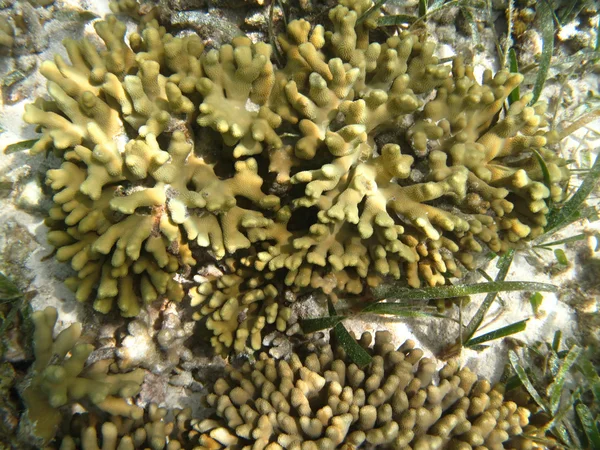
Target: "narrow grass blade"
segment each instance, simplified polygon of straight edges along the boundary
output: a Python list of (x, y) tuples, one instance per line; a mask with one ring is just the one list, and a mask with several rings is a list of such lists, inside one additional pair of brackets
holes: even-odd
[(475, 48), (480, 45), (480, 35), (476, 21), (474, 16), (470, 9), (470, 7), (461, 5), (460, 10), (466, 21), (469, 27), (471, 36), (472, 37)]
[(416, 289), (399, 288), (392, 286), (382, 286), (374, 289), (373, 292), (376, 299), (391, 299), (396, 298), (404, 300), (425, 300), (444, 299), (486, 293), (490, 293), (524, 291), (558, 292), (557, 286), (545, 283), (518, 281), (495, 281), (467, 285), (447, 286)]
[(554, 335), (553, 337), (553, 341), (551, 346), (552, 350), (557, 354), (560, 348), (560, 344), (562, 339), (562, 332), (561, 330), (557, 330)]
[(357, 20), (357, 25), (360, 24), (366, 20), (371, 14), (379, 9), (388, 0), (377, 0), (373, 5), (373, 6), (363, 13)]
[(595, 46), (595, 50), (596, 52), (600, 52), (600, 12), (598, 12), (598, 17), (597, 22), (598, 24), (596, 28), (596, 33), (597, 37)]
[(600, 377), (590, 360), (586, 355), (579, 357), (577, 365), (581, 373), (582, 373), (591, 389), (593, 395), (596, 402), (600, 404)]
[(414, 16), (403, 14), (397, 15), (383, 16), (378, 19), (377, 26), (395, 26), (414, 23), (418, 18)]
[(368, 306), (361, 311), (361, 313), (365, 313), (387, 315), (393, 315), (399, 317), (409, 317), (413, 318), (424, 317), (430, 317), (453, 320), (456, 320), (446, 315), (431, 311), (426, 311), (415, 309), (412, 307), (396, 303), (375, 303)]
[(555, 249), (554, 252), (555, 257), (559, 264), (566, 266), (568, 265), (568, 259), (563, 249)]
[(548, 387), (548, 395), (550, 402), (550, 412), (555, 415), (558, 410), (561, 396), (566, 377), (572, 367), (582, 352), (582, 347), (574, 346), (569, 351), (563, 362), (553, 383)]
[(552, 430), (552, 434), (558, 438), (557, 440), (567, 447), (567, 449), (573, 449), (573, 443), (569, 436), (569, 434), (564, 425), (560, 421), (556, 421), (552, 420), (549, 424), (546, 424), (545, 428)]
[(540, 24), (542, 31), (542, 52), (537, 75), (533, 90), (533, 97), (530, 104), (534, 104), (538, 100), (541, 93), (547, 77), (554, 46), (554, 36), (555, 28), (553, 18), (553, 13), (548, 2), (542, 1), (537, 4), (537, 9), (540, 19)]
[(543, 300), (543, 295), (539, 292), (534, 292), (529, 299), (532, 310), (535, 315), (539, 314), (538, 313)]
[(509, 350), (509, 360), (518, 377), (522, 384), (534, 400), (544, 411), (548, 412), (548, 408), (545, 402), (533, 385), (530, 380), (521, 364), (518, 356), (513, 350)]
[[(549, 430), (565, 444), (569, 448), (578, 449), (582, 448), (579, 446), (575, 446), (569, 432), (566, 430), (564, 419), (573, 412), (573, 406), (577, 401), (581, 394), (581, 389), (576, 389), (565, 403), (567, 403), (555, 414), (550, 416), (553, 418), (543, 426), (542, 430)], [(551, 413), (546, 410), (549, 415)]]
[(547, 361), (546, 364), (547, 368), (546, 373), (549, 371), (552, 376), (553, 381), (558, 374), (562, 361), (558, 354), (550, 348), (546, 356), (545, 357)]
[(4, 302), (19, 299), (22, 295), (22, 294), (17, 286), (7, 277), (4, 274), (0, 273), (0, 302)]
[(482, 343), (501, 338), (512, 335), (525, 330), (526, 328), (526, 324), (529, 319), (526, 319), (506, 326), (469, 340), (463, 345), (466, 347), (471, 347), (482, 344)]
[[(531, 149), (539, 164), (542, 172), (544, 183), (549, 190), (551, 189), (551, 180), (549, 171), (546, 163), (544, 159), (540, 153), (534, 148)], [(550, 196), (546, 201), (550, 209), (552, 202)]]
[[(339, 322), (332, 328), (335, 336), (347, 354), (354, 363), (361, 368), (367, 366), (372, 360), (372, 358), (366, 350), (362, 348), (341, 322)], [(328, 300), (328, 311), (331, 317), (337, 316), (337, 313), (330, 297)]]
[(477, 269), (477, 272), (481, 275), (489, 282), (494, 282), (494, 279), (482, 269)]
[(514, 389), (518, 388), (522, 384), (518, 376), (517, 375), (513, 375), (508, 378), (504, 385), (507, 392)]
[(541, 248), (560, 245), (575, 242), (586, 239), (588, 235), (584, 233), (583, 233), (563, 239), (554, 241), (550, 241), (537, 245), (534, 246), (534, 248)]
[[(593, 205), (588, 207), (581, 207), (572, 214), (560, 227), (561, 229), (573, 223), (584, 219), (590, 222), (594, 222), (600, 220), (599, 211)], [(547, 237), (560, 229), (557, 229), (552, 231), (541, 236), (540, 238)]]
[(274, 13), (275, 1), (271, 1), (269, 8), (268, 19), (268, 37), (274, 51), (273, 55), (277, 63), (281, 65), (282, 57), (282, 53), (279, 45), (275, 37), (274, 26), (273, 28), (274, 20)]
[(426, 15), (428, 10), (428, 1), (426, 0), (419, 0), (419, 6), (418, 13), (420, 17), (422, 17)]
[(596, 421), (593, 417), (588, 407), (584, 404), (581, 403), (576, 406), (576, 411), (579, 418), (582, 424), (585, 433), (591, 448), (594, 449), (600, 449), (600, 433)]
[(345, 316), (334, 315), (334, 316), (317, 318), (313, 319), (305, 319), (300, 321), (300, 325), (302, 329), (305, 334), (332, 328), (343, 320)]
[(578, 0), (568, 0), (563, 3), (569, 4), (563, 8), (563, 12), (558, 20), (561, 26), (565, 25), (576, 18), (581, 11), (582, 6), (586, 2), (581, 1), (579, 10), (575, 10), (575, 6), (578, 4)]
[(483, 351), (491, 347), (488, 345), (484, 345), (478, 344), (480, 345), (473, 345), (469, 346), (470, 349), (479, 352)]
[[(519, 73), (518, 64), (516, 53), (514, 49), (511, 47), (508, 54), (510, 71), (512, 73)], [(508, 100), (509, 105), (516, 101), (520, 100), (520, 89), (518, 85), (509, 95)]]
[(557, 230), (569, 224), (572, 217), (578, 213), (582, 205), (590, 194), (594, 189), (600, 179), (600, 153), (596, 158), (592, 167), (577, 190), (560, 209), (556, 209), (551, 212), (548, 218), (548, 223), (544, 232), (546, 233)]
[(362, 368), (366, 366), (372, 361), (372, 358), (366, 350), (358, 344), (358, 343), (341, 323), (338, 323), (334, 328), (334, 332), (337, 339), (353, 363)]
[[(475, 314), (469, 322), (462, 335), (462, 343), (466, 342), (472, 338), (482, 322), (485, 315), (497, 296), (496, 292), (490, 292), (485, 298)], [(496, 277), (496, 282), (503, 282), (507, 274), (514, 257), (514, 250), (511, 249), (498, 259), (497, 266), (499, 271)], [(536, 288), (532, 290), (539, 291)]]
[[(514, 2), (517, 0), (508, 0), (507, 3), (505, 12), (506, 22), (506, 37), (502, 46), (496, 35), (495, 40), (495, 45), (500, 58), (501, 66), (505, 66), (511, 49), (514, 43), (513, 36), (514, 25), (513, 21), (515, 17), (514, 11), (515, 7)], [(492, 0), (486, 0), (487, 12), (487, 22), (490, 26), (494, 21), (492, 10), (493, 9)], [(509, 67), (511, 67), (511, 72), (518, 73), (518, 68), (514, 72), (509, 62)], [(511, 102), (509, 97), (509, 106)], [(514, 60), (516, 63), (516, 56)]]
[(596, 109), (592, 111), (581, 116), (573, 121), (570, 125), (566, 127), (560, 132), (559, 137), (557, 141), (559, 141), (570, 135), (580, 128), (585, 126), (591, 122), (598, 119), (600, 116), (600, 109)]
[(285, 13), (285, 9), (282, 0), (277, 0), (277, 2), (281, 10), (282, 14), (283, 22), (285, 27), (287, 28), (288, 24), (288, 21)]
[(4, 150), (4, 154), (9, 154), (26, 150), (30, 149), (38, 140), (39, 139), (34, 139), (30, 140), (27, 140), (7, 145)]

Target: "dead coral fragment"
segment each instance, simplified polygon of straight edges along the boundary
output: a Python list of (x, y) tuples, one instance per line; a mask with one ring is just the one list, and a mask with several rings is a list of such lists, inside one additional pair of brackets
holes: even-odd
[[(200, 449), (286, 448), (296, 449), (375, 448), (381, 449), (502, 448), (531, 448), (531, 443), (520, 437), (528, 427), (529, 411), (503, 399), (502, 387), (493, 388), (467, 369), (459, 369), (457, 363), (450, 363), (436, 373), (435, 364), (409, 341), (396, 349), (390, 342), (392, 336), (387, 332), (377, 332), (373, 349), (367, 350), (374, 356), (372, 364), (362, 370), (348, 361), (342, 349), (328, 346), (304, 356), (293, 354), (286, 360), (274, 360), (263, 353), (255, 364), (246, 363), (240, 370), (230, 368), (227, 376), (216, 381), (206, 400), (216, 410), (213, 417), (192, 425), (200, 434)], [(360, 342), (366, 349), (371, 341), (371, 334), (364, 334)]]
[(135, 367), (143, 367), (155, 374), (168, 374), (176, 367), (194, 362), (194, 357), (191, 350), (185, 346), (186, 341), (192, 337), (195, 321), (182, 321), (176, 309), (172, 306), (160, 312), (159, 318), (154, 310), (150, 313), (142, 310), (138, 317), (127, 324), (127, 335), (120, 343), (116, 351), (119, 370), (125, 370)]
[(53, 308), (49, 307), (42, 311), (37, 311), (32, 314), (35, 330), (33, 338), (35, 361), (31, 370), (30, 379), (22, 395), (27, 408), (20, 424), (22, 431), (29, 434), (41, 442), (48, 442), (54, 435), (62, 417), (59, 408), (69, 404), (81, 403), (112, 414), (138, 419), (142, 416), (143, 412), (139, 407), (129, 404), (126, 400), (139, 392), (144, 376), (144, 371), (140, 369), (127, 373), (109, 374), (108, 369), (113, 360), (102, 360), (87, 365), (87, 360), (94, 348), (91, 344), (84, 343), (80, 339), (82, 328), (77, 322), (53, 337), (54, 326), (57, 319), (57, 311)]

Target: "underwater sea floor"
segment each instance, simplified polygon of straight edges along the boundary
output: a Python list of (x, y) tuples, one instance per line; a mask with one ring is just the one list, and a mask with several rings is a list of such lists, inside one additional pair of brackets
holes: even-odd
[[(194, 342), (193, 325), (185, 311), (185, 299), (181, 307), (161, 304), (151, 306), (137, 321), (137, 334), (127, 334), (127, 321), (112, 314), (105, 317), (94, 312), (89, 304), (79, 304), (62, 281), (73, 273), (69, 266), (51, 258), (52, 248), (46, 240), (45, 212), (50, 206), (50, 191), (44, 184), (44, 173), (49, 168), (56, 167), (58, 160), (52, 157), (32, 156), (24, 150), (0, 154), (0, 271), (16, 283), (22, 291), (31, 293), (27, 298), (35, 311), (52, 305), (59, 310), (58, 330), (76, 321), (82, 322), (85, 330), (98, 337), (98, 348), (112, 349), (119, 345), (132, 361), (153, 361), (140, 398), (146, 402), (155, 401), (171, 407), (197, 406), (202, 387), (224, 364), (223, 359), (206, 357), (208, 347)], [(538, 312), (534, 312), (530, 303), (531, 292), (501, 293), (486, 316), (478, 335), (524, 319), (529, 319), (526, 330), (512, 337), (528, 343), (551, 340), (558, 329), (564, 337), (590, 342), (598, 339), (598, 327), (591, 318), (597, 311), (600, 289), (600, 253), (593, 249), (598, 248), (599, 224), (581, 221), (560, 231), (554, 238), (559, 240), (587, 232), (588, 238), (563, 246), (567, 264), (560, 264), (552, 251), (528, 249), (518, 251), (506, 278), (510, 281), (533, 281), (558, 285), (558, 293), (544, 293)], [(3, 81), (0, 114), (0, 148), (37, 138), (36, 130), (22, 120), (24, 106), (46, 93), (46, 80), (38, 71), (40, 63), (56, 54), (67, 56), (61, 42), (65, 38), (79, 39), (83, 36), (96, 39), (92, 23), (110, 13), (107, 0), (57, 0), (48, 7), (34, 6), (25, 1), (1, 2), (0, 15), (38, 17), (38, 25), (20, 31), (20, 47), (0, 53), (0, 77)], [(344, 324), (358, 335), (364, 331), (391, 330), (396, 344), (412, 338), (429, 355), (436, 356), (457, 339), (459, 331), (456, 322), (437, 318), (397, 319), (386, 317), (362, 316), (346, 320)], [(207, 33), (225, 30), (215, 41), (228, 39), (227, 29), (234, 33), (242, 26), (255, 39), (264, 38), (267, 9), (258, 5), (232, 9), (220, 6), (220, 2), (212, 2), (214, 7), (174, 14), (182, 23), (202, 28)], [(474, 50), (474, 38), (465, 34), (455, 22), (431, 19), (427, 30), (438, 43), (439, 57), (450, 57), (457, 53), (472, 55), (477, 75), (486, 68), (498, 69), (498, 61), (493, 30), (483, 28), (479, 35), (479, 43)], [(591, 95), (599, 95), (599, 72), (572, 77), (563, 83), (553, 70), (541, 96), (557, 106), (559, 121), (575, 117)], [(159, 357), (154, 360), (151, 329), (166, 308), (171, 315), (172, 326), (186, 330), (186, 339), (181, 345), (194, 351), (193, 362), (184, 367), (171, 366)], [(579, 168), (589, 167), (600, 150), (600, 120), (583, 127), (561, 143), (561, 152)], [(478, 374), (494, 381), (498, 380), (507, 362), (508, 341), (496, 340), (485, 351), (462, 349), (461, 362)], [(305, 317), (317, 317), (325, 312), (322, 298), (312, 298), (298, 312)], [(576, 52), (572, 36), (579, 37), (576, 31), (564, 31), (565, 41), (557, 40), (557, 50), (563, 55)], [(539, 34), (534, 30), (519, 44), (532, 52), (540, 52)], [(473, 296), (469, 305), (462, 309), (462, 318), (469, 318), (474, 314), (483, 298), (484, 294)], [(496, 275), (495, 261), (481, 266), (492, 279)], [(463, 282), (468, 283), (484, 281), (478, 273), (470, 273)], [(20, 355), (16, 350), (11, 357), (16, 361), (29, 358), (24, 347)], [(598, 205), (597, 188), (589, 203)], [(456, 307), (450, 314), (455, 320), (460, 317)], [(128, 28), (133, 31), (136, 25), (130, 19)], [(178, 2), (159, 2), (172, 6)]]

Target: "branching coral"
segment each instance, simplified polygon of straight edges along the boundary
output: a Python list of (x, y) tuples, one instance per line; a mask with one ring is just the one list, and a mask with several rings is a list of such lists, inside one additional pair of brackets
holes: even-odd
[(57, 319), (57, 311), (49, 306), (46, 310), (33, 312), (32, 319), (35, 326), (33, 341), (35, 359), (28, 381), (22, 395), (27, 408), (20, 422), (21, 432), (40, 440), (35, 444), (47, 442), (53, 437), (62, 417), (59, 409), (68, 404), (83, 403), (112, 414), (139, 419), (144, 412), (138, 407), (125, 401), (139, 392), (144, 376), (144, 370), (138, 369), (127, 373), (113, 374), (108, 373), (109, 366), (114, 362), (110, 359), (100, 360), (91, 364), (86, 363), (94, 347), (80, 339), (82, 329), (81, 324), (75, 323), (53, 338), (54, 327)]
[[(466, 368), (459, 369), (456, 363), (450, 363), (436, 373), (435, 363), (427, 358), (409, 340), (396, 349), (388, 332), (378, 332), (373, 347), (368, 350), (374, 357), (372, 363), (363, 370), (348, 361), (342, 349), (327, 346), (315, 352), (313, 348), (307, 356), (291, 355), (288, 360), (275, 360), (263, 354), (254, 365), (248, 363), (239, 370), (230, 368), (227, 376), (216, 381), (207, 401), (215, 410), (213, 417), (192, 424), (199, 434), (200, 449), (284, 448), (295, 449), (375, 448), (381, 449), (502, 448), (531, 448), (531, 442), (521, 436), (525, 430), (534, 431), (528, 423), (529, 411), (503, 399), (503, 387), (491, 387), (489, 382), (480, 379)], [(359, 342), (367, 349), (371, 341), (371, 335), (366, 333)]]
[(14, 40), (14, 30), (7, 18), (0, 16), (0, 45), (7, 47), (12, 47)]
[[(373, 3), (369, 0), (343, 0), (330, 11), (328, 27), (294, 19), (278, 40), (284, 54), (284, 67), (273, 65), (271, 46), (241, 37), (208, 52), (195, 34), (176, 38), (150, 19), (124, 43), (125, 27), (112, 16), (95, 26), (107, 49), (98, 51), (89, 41), (66, 41), (71, 64), (58, 57), (42, 66), (51, 100), (28, 106), (24, 119), (41, 127), (43, 135), (32, 152), (53, 149), (64, 161), (60, 169), (48, 171), (48, 183), (56, 193), (49, 220), (49, 240), (57, 249), (57, 259), (70, 262), (78, 275), (67, 281), (81, 302), (95, 297), (95, 309), (107, 313), (115, 303), (125, 317), (137, 315), (143, 303), (166, 297), (177, 302), (185, 295), (177, 274), (185, 276), (198, 265), (197, 247), (207, 248), (216, 259), (235, 254), (230, 275), (190, 290), (198, 318), (206, 317), (218, 351), (260, 347), (261, 329), (270, 322), (284, 329), (288, 311), (276, 281), (296, 289), (309, 287), (355, 293), (389, 275), (412, 286), (437, 285), (473, 266), (473, 256), (487, 248), (499, 252), (540, 234), (546, 222), (547, 200), (561, 200), (568, 175), (565, 162), (548, 148), (548, 129), (543, 102), (528, 107), (529, 95), (512, 104), (505, 115), (500, 114), (508, 94), (523, 81), (519, 74), (485, 72), (481, 84), (474, 78), (473, 69), (457, 57), (451, 67), (437, 61), (434, 44), (406, 31), (378, 43), (371, 37), (374, 20), (356, 21)], [(201, 153), (200, 135), (213, 138), (211, 155)], [(544, 158), (550, 179), (546, 180), (537, 156)]]
[(101, 448), (105, 450), (131, 450), (145, 448), (156, 450), (177, 450), (183, 448), (181, 440), (186, 429), (191, 411), (187, 410), (173, 412), (174, 420), (167, 420), (168, 410), (160, 408), (155, 404), (150, 404), (147, 408), (143, 417), (136, 420), (115, 417), (96, 425), (90, 417), (73, 417), (73, 429), (81, 429), (80, 433), (74, 431), (60, 439), (60, 450), (97, 450)]
[(265, 276), (243, 267), (235, 270), (235, 261), (228, 261), (233, 273), (224, 275), (215, 279), (209, 279), (191, 292), (191, 307), (201, 305), (195, 318), (208, 317), (206, 324), (207, 328), (213, 332), (214, 336), (211, 341), (216, 353), (226, 353), (230, 347), (239, 352), (245, 351), (247, 345), (254, 350), (260, 349), (262, 344), (262, 329), (269, 324), (275, 324), (278, 331), (285, 331), (287, 322), (291, 315), (291, 307), (283, 305), (278, 289), (273, 283), (278, 283), (270, 272)]

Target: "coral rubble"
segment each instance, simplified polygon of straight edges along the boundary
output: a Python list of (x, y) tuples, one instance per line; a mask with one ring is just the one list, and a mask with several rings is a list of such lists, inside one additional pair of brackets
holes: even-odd
[[(450, 363), (436, 373), (435, 364), (409, 341), (395, 349), (389, 332), (378, 332), (373, 347), (370, 351), (374, 357), (370, 365), (363, 369), (348, 361), (342, 349), (327, 346), (315, 352), (313, 348), (306, 357), (293, 354), (287, 361), (273, 359), (263, 354), (255, 364), (245, 364), (239, 371), (230, 367), (227, 376), (216, 381), (207, 401), (216, 410), (212, 417), (202, 421), (192, 421), (193, 428), (199, 433), (200, 449), (284, 448), (295, 449), (376, 448), (381, 449), (502, 448), (532, 448), (532, 443), (521, 434), (536, 432), (528, 423), (529, 411), (503, 399), (503, 388), (492, 386), (465, 368), (461, 369), (454, 363)], [(360, 342), (366, 348), (370, 345), (371, 335), (366, 332)]]
[[(305, 20), (293, 20), (279, 39), (284, 65), (274, 65), (271, 45), (239, 36), (218, 49), (206, 50), (198, 35), (175, 37), (150, 19), (125, 42), (125, 26), (112, 16), (94, 26), (107, 47), (99, 51), (88, 41), (65, 41), (71, 64), (58, 57), (41, 65), (51, 99), (27, 106), (25, 120), (39, 126), (43, 134), (31, 152), (51, 150), (63, 160), (61, 168), (48, 171), (47, 182), (56, 193), (47, 223), (58, 260), (69, 262), (78, 275), (67, 280), (80, 302), (94, 299), (94, 308), (105, 313), (116, 305), (125, 317), (137, 316), (143, 304), (161, 298), (182, 301), (186, 277), (198, 267), (203, 247), (217, 260), (234, 255), (227, 275), (188, 290), (198, 319), (205, 318), (214, 335), (213, 346), (220, 352), (261, 348), (261, 330), (269, 323), (283, 331), (291, 312), (283, 300), (283, 290), (309, 287), (355, 293), (387, 276), (403, 280), (410, 286), (440, 285), (473, 265), (474, 256), (488, 248), (498, 253), (542, 233), (550, 200), (561, 200), (569, 174), (565, 162), (546, 146), (553, 141), (545, 117), (546, 103), (527, 104), (532, 97), (525, 95), (500, 114), (507, 97), (523, 80), (520, 74), (485, 72), (481, 83), (458, 56), (451, 67), (437, 61), (434, 44), (406, 30), (380, 43), (373, 38), (374, 15), (359, 24), (357, 20), (373, 3), (369, 0), (343, 0), (329, 12), (329, 24), (313, 26)], [(114, 10), (129, 9), (130, 2), (115, 2)], [(203, 152), (206, 137), (210, 139), (211, 152)]]

